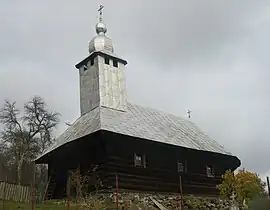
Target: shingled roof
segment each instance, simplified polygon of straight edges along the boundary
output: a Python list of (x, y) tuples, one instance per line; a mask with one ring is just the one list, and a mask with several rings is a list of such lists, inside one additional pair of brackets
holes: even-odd
[(214, 152), (228, 155), (232, 154), (225, 150), (224, 147), (219, 144), (201, 131), (195, 124), (188, 120), (167, 113), (133, 104), (128, 104), (128, 110), (125, 112), (112, 109), (105, 107), (97, 107), (79, 118), (62, 134), (58, 137), (54, 145), (35, 160), (37, 160), (48, 153), (65, 144), (100, 130), (104, 130), (126, 135), (154, 141), (179, 146), (199, 150)]

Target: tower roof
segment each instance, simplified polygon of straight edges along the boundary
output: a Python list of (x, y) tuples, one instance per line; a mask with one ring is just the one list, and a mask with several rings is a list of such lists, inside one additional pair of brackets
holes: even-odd
[(96, 31), (97, 35), (89, 42), (89, 52), (90, 54), (94, 52), (101, 51), (110, 53), (114, 53), (114, 49), (113, 47), (112, 40), (105, 35), (107, 31), (107, 29), (106, 25), (103, 21), (102, 12), (103, 6), (101, 5), (99, 10), (100, 14), (99, 21), (96, 25)]

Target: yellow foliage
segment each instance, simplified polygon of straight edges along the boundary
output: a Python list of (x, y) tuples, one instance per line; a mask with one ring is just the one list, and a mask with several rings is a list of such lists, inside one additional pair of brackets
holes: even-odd
[(229, 170), (223, 175), (222, 176), (222, 182), (219, 186), (218, 184), (218, 188), (220, 192), (221, 196), (225, 197), (225, 198), (229, 199), (230, 197), (233, 193), (235, 191), (236, 183), (235, 177), (232, 171), (230, 170)]
[(236, 194), (236, 197), (239, 203), (242, 203), (244, 199), (249, 200), (264, 193), (264, 189), (265, 185), (256, 173), (250, 172), (244, 169), (242, 170), (238, 170), (240, 171), (236, 174), (229, 170), (222, 176), (222, 182), (218, 187), (219, 190), (221, 195), (226, 198), (229, 199), (233, 192), (237, 193)]

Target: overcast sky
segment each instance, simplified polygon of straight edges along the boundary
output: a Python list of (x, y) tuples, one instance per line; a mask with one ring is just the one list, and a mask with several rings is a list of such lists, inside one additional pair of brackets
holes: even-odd
[(0, 0), (0, 104), (6, 99), (17, 101), (21, 105), (34, 95), (42, 95), (50, 107), (62, 113), (58, 134), (66, 129), (65, 121), (73, 122), (79, 115), (79, 93), (78, 72), (74, 66), (88, 55), (88, 43), (95, 34), (94, 26), (98, 18), (97, 8), (101, 2), (104, 6), (104, 21), (108, 27), (108, 35), (113, 41), (116, 53), (128, 61), (126, 76), (129, 101), (138, 104), (169, 112), (186, 118), (188, 109), (192, 110), (192, 121), (219, 143), (241, 159), (243, 167), (261, 174), (263, 176), (270, 175), (270, 139), (270, 79), (270, 1), (222, 0), (169, 0), (165, 1), (143, 0), (107, 0), (102, 1), (90, 0), (65, 1), (41, 0), (8, 1)]

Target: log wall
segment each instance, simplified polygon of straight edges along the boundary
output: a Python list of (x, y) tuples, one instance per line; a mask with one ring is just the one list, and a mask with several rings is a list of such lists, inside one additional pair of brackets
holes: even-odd
[[(106, 139), (106, 147), (107, 157), (105, 165), (103, 166), (106, 173), (106, 180), (108, 185), (115, 186), (115, 176), (118, 175), (119, 188), (143, 191), (168, 192), (180, 192), (180, 177), (181, 175), (183, 193), (192, 194), (214, 195), (218, 193), (217, 186), (221, 181), (221, 176), (225, 171), (228, 166), (228, 160), (226, 163), (225, 159), (217, 154), (197, 151), (163, 144), (147, 140), (142, 140), (110, 133), (104, 133), (102, 137)], [(134, 153), (145, 155), (146, 167), (134, 167)], [(206, 165), (214, 165), (215, 177), (206, 177)], [(177, 168), (177, 164), (178, 160), (182, 162), (187, 171), (178, 173)]]
[[(49, 172), (56, 171), (56, 189), (53, 197), (58, 198), (66, 195), (65, 187), (66, 187), (68, 171), (79, 167), (82, 174), (87, 173), (90, 168), (94, 165), (98, 165), (98, 170), (94, 173), (99, 176), (105, 189), (111, 188), (115, 188), (116, 180), (116, 173), (118, 176), (118, 181), (120, 189), (148, 192), (180, 192), (180, 177), (181, 175), (183, 194), (216, 195), (218, 192), (216, 186), (220, 183), (222, 174), (228, 169), (234, 170), (239, 166), (240, 162), (237, 158), (220, 154), (184, 148), (156, 142), (149, 140), (139, 139), (105, 131), (99, 131), (79, 140), (74, 141), (61, 148), (51, 156), (49, 166)], [(134, 167), (134, 153), (145, 156), (145, 163), (146, 167)], [(206, 165), (210, 165), (214, 166), (214, 177), (206, 177)], [(178, 173), (177, 166), (178, 161), (182, 162), (186, 171)]]

